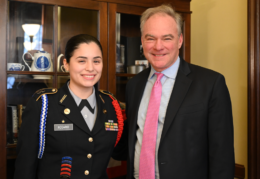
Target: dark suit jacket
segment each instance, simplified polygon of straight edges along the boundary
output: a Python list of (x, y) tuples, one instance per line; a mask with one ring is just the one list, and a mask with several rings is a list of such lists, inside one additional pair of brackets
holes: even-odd
[[(167, 179), (234, 179), (234, 158), (233, 135), (233, 127), (231, 103), (229, 93), (223, 76), (216, 72), (198, 66), (192, 65), (181, 59), (175, 83), (169, 102), (167, 109), (158, 152), (158, 160), (160, 179)], [(128, 142), (128, 178), (133, 178), (134, 166), (134, 155), (136, 140), (137, 118), (140, 102), (142, 98), (145, 86), (150, 72), (150, 68), (140, 73), (131, 79), (127, 84), (126, 101), (126, 108), (127, 122), (125, 128), (128, 124), (128, 131), (126, 130), (118, 148), (123, 146), (127, 136)], [(113, 157), (118, 159), (121, 157), (115, 156)]]
[[(15, 179), (58, 179), (60, 176), (62, 157), (67, 156), (72, 157), (71, 179), (81, 179), (85, 178), (98, 179), (107, 179), (106, 169), (116, 141), (117, 135), (117, 131), (105, 131), (105, 122), (112, 120), (116, 123), (117, 119), (114, 107), (111, 103), (112, 101), (110, 97), (96, 90), (97, 108), (98, 112), (96, 121), (93, 130), (90, 131), (75, 102), (68, 89), (67, 84), (66, 84), (55, 94), (49, 94), (48, 97), (49, 101), (48, 108), (48, 112), (46, 124), (46, 140), (44, 153), (42, 159), (37, 158), (39, 138), (39, 124), (42, 101), (40, 98), (37, 102), (35, 98), (30, 99), (23, 114), (23, 120), (19, 136), (17, 149), (18, 155), (16, 160)], [(62, 120), (64, 120), (66, 124), (73, 124), (73, 131), (54, 131), (54, 124), (62, 124)], [(64, 114), (64, 109), (69, 108), (70, 112), (68, 115)], [(89, 171), (88, 177), (84, 174), (85, 170)], [(63, 102), (61, 100), (65, 94), (67, 96)], [(93, 141), (88, 141), (91, 136)], [(91, 158), (86, 157), (91, 153)], [(104, 110), (108, 111), (105, 113), (102, 111)]]

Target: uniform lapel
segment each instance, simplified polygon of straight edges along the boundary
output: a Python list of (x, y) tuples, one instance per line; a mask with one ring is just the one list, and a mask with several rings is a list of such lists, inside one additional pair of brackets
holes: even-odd
[(168, 105), (166, 113), (165, 120), (162, 133), (161, 140), (163, 139), (167, 132), (167, 131), (173, 122), (178, 111), (187, 93), (192, 82), (192, 80), (186, 76), (190, 73), (190, 67), (189, 69), (188, 63), (183, 60), (181, 60), (180, 66), (177, 74), (175, 83)]
[[(99, 94), (99, 91), (97, 90), (95, 90), (96, 99), (97, 103), (96, 102), (97, 108), (97, 115), (95, 123), (93, 128), (92, 133), (94, 135), (100, 130), (103, 128), (104, 128), (106, 117), (107, 113), (109, 112), (105, 105), (101, 100), (98, 94)], [(105, 113), (102, 111), (106, 110), (107, 112)]]
[[(85, 132), (91, 135), (91, 133), (84, 119), (83, 118), (81, 113), (75, 101), (71, 95), (68, 89), (67, 84), (65, 84), (61, 89), (61, 91), (59, 99), (60, 100), (59, 103), (62, 107), (60, 111), (61, 114), (79, 128), (83, 130)], [(66, 110), (64, 109), (69, 109), (69, 113), (64, 111)]]

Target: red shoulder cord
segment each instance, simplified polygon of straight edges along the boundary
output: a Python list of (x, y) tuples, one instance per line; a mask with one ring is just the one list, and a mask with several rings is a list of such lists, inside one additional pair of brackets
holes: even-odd
[(109, 95), (112, 100), (112, 103), (115, 109), (118, 121), (118, 131), (117, 138), (115, 146), (116, 146), (120, 139), (122, 135), (124, 123), (123, 121), (124, 121), (121, 109), (119, 104), (117, 100), (116, 100), (111, 96)]

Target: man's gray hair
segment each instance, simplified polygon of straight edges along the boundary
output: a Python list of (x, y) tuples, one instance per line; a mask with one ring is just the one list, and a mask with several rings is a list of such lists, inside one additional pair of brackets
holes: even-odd
[(142, 17), (141, 15), (140, 23), (141, 33), (143, 33), (143, 27), (145, 23), (151, 16), (155, 14), (160, 13), (166, 14), (170, 16), (175, 20), (177, 25), (178, 35), (179, 37), (182, 33), (182, 27), (183, 23), (181, 15), (174, 10), (171, 5), (167, 4), (165, 4), (152, 8), (150, 8), (143, 12)]

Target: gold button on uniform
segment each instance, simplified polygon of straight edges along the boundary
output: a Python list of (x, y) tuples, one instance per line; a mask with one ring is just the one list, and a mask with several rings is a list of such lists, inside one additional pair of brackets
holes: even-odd
[(88, 154), (87, 157), (88, 158), (90, 159), (92, 156), (91, 154)]
[(67, 116), (70, 112), (70, 109), (66, 108), (64, 111), (64, 112)]
[(93, 138), (91, 137), (87, 140), (89, 140), (89, 142), (93, 142)]
[(86, 169), (84, 173), (86, 174), (84, 175), (89, 175), (89, 171), (87, 170)]
[(103, 113), (106, 114), (107, 112), (107, 110), (103, 109)]
[(65, 123), (65, 120), (62, 120), (62, 123)]

